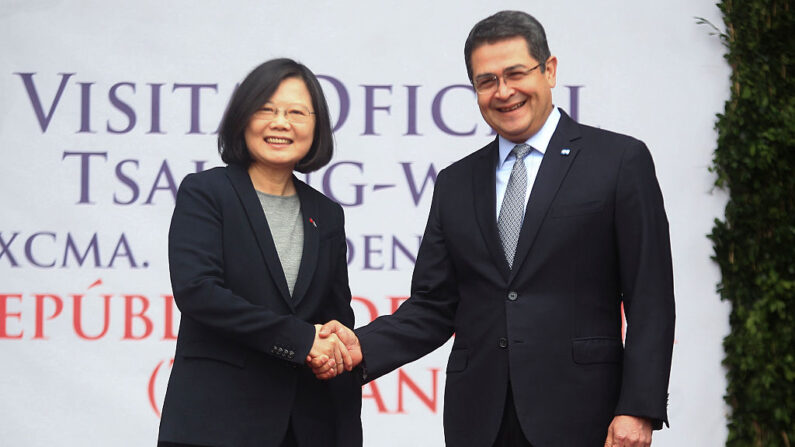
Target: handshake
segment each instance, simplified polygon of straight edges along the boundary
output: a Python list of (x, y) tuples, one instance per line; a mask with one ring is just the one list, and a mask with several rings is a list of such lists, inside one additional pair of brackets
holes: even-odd
[(327, 380), (335, 377), (345, 371), (350, 371), (362, 361), (363, 356), (358, 338), (353, 331), (334, 319), (323, 325), (316, 324), (314, 342), (309, 354), (306, 359), (306, 363), (312, 370), (316, 377), (321, 380)]

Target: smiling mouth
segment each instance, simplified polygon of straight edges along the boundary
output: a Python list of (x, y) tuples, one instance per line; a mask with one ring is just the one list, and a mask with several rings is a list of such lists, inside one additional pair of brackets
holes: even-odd
[(275, 137), (267, 137), (266, 136), (265, 141), (270, 144), (291, 144), (292, 140), (287, 138)]
[(497, 108), (498, 111), (503, 113), (507, 113), (518, 109), (523, 106), (526, 102), (526, 100), (509, 107)]

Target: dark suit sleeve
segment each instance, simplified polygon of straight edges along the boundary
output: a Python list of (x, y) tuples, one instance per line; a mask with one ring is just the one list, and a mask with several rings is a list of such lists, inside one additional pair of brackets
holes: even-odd
[(454, 329), (454, 318), (459, 298), (454, 267), (447, 248), (440, 210), (446, 190), (446, 180), (445, 171), (441, 171), (437, 179), (428, 220), (415, 265), (412, 279), (411, 296), (392, 315), (382, 316), (356, 331), (362, 345), (367, 374), (366, 380), (372, 380), (424, 355), (439, 347), (452, 336)]
[(313, 343), (315, 331), (312, 325), (292, 315), (278, 315), (233, 293), (224, 283), (223, 225), (242, 225), (242, 223), (225, 221), (217, 195), (212, 190), (216, 186), (210, 182), (201, 182), (197, 176), (191, 175), (184, 180), (179, 189), (169, 234), (169, 261), (173, 292), (176, 304), (183, 315), (211, 329), (225, 337), (264, 353), (275, 355), (272, 351), (274, 347), (293, 352), (291, 359), (284, 355), (276, 356), (291, 362), (302, 364)]
[(665, 213), (662, 196), (656, 177), (651, 155), (643, 143), (636, 141), (634, 146), (627, 149), (623, 155), (616, 194), (615, 226), (619, 257), (620, 281), (627, 324), (621, 392), (615, 413), (651, 418), (656, 428), (660, 428), (663, 422), (668, 423), (666, 411), (668, 385), (674, 336), (674, 323), (675, 317), (672, 267), (668, 223)]

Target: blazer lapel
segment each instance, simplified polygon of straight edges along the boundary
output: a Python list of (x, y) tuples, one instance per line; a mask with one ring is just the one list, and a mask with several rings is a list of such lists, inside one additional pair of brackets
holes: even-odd
[(568, 171), (579, 151), (574, 142), (580, 138), (579, 130), (576, 123), (561, 110), (561, 118), (545, 153), (532, 189), (526, 209), (514, 260), (513, 268), (510, 273), (509, 283), (515, 278), (534, 241), (551, 203)]
[(306, 184), (293, 177), (293, 181), (301, 204), (301, 210), (303, 223), (304, 235), (303, 250), (297, 279), (293, 291), (292, 301), (297, 305), (303, 297), (308, 289), (316, 267), (319, 247), (319, 234), (317, 226), (319, 220), (318, 211), (318, 204), (316, 198), (310, 193), (309, 188)]
[(227, 169), (228, 176), (241, 202), (258, 244), (262, 256), (274, 282), (289, 307), (294, 311), (294, 303), (290, 296), (286, 280), (266, 218), (249, 176), (245, 168), (230, 164)]
[(495, 265), (505, 280), (509, 278), (509, 267), (502, 246), (497, 227), (496, 214), (496, 192), (495, 188), (496, 178), (496, 168), (499, 156), (498, 143), (496, 139), (479, 154), (480, 161), (473, 164), (473, 179), (474, 201), (476, 218), (488, 249), (493, 259)]

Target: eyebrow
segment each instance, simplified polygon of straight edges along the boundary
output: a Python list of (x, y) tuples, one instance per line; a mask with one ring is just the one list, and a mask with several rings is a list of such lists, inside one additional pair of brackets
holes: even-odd
[(515, 65), (508, 67), (503, 70), (503, 72), (518, 68), (528, 68), (523, 64), (515, 64)]
[[(502, 69), (503, 74), (504, 72), (519, 68), (528, 68), (523, 64), (516, 64), (511, 66)], [(475, 76), (475, 79), (480, 79), (486, 77), (492, 76), (495, 74), (491, 73), (485, 73)]]

